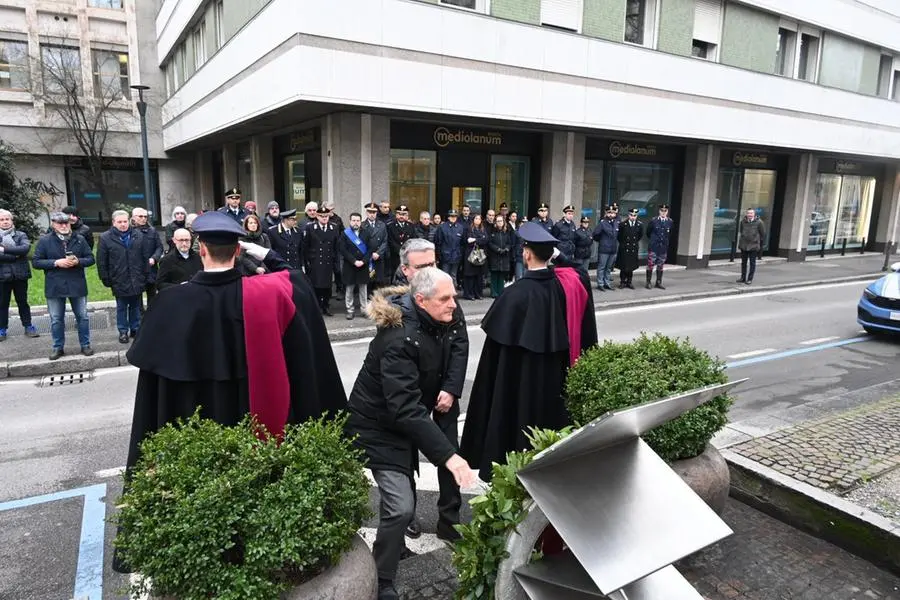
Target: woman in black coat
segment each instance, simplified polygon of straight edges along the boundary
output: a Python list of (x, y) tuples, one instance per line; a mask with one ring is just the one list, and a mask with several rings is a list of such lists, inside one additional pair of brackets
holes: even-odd
[(468, 259), (476, 249), (486, 253), (488, 238), (488, 234), (484, 227), (481, 214), (476, 214), (468, 232), (466, 248), (463, 264), (463, 298), (469, 300), (477, 300), (482, 298), (482, 279), (486, 270), (486, 263), (474, 264)]
[[(244, 239), (249, 242), (259, 245), (265, 248), (271, 248), (271, 243), (267, 234), (262, 231), (262, 226), (260, 218), (256, 214), (252, 213), (244, 217), (243, 226), (244, 230), (247, 232)], [(238, 259), (238, 267), (243, 276), (249, 276), (266, 273), (267, 271), (262, 262), (252, 257), (242, 250)]]
[(516, 233), (508, 227), (502, 215), (497, 215), (488, 242), (488, 263), (490, 274), (491, 297), (496, 298), (503, 292), (504, 284), (510, 271), (516, 245)]

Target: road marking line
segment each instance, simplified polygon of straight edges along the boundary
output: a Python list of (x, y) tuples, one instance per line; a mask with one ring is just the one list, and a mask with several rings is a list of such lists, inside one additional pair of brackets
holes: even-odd
[(726, 363), (726, 368), (737, 368), (768, 361), (791, 357), (822, 350), (840, 347), (870, 340), (870, 336), (862, 336), (823, 344), (785, 351), (773, 354)]
[(800, 342), (800, 345), (814, 345), (832, 341), (840, 339), (840, 336), (831, 336), (829, 337), (825, 337), (808, 340)]
[(119, 467), (102, 470), (95, 472), (95, 476), (99, 478), (108, 478), (117, 477), (121, 475), (125, 470), (125, 466)]
[(761, 355), (766, 354), (772, 353), (777, 351), (777, 349), (771, 348), (767, 348), (765, 349), (756, 350), (730, 355), (728, 355), (727, 358), (734, 359), (743, 359)]

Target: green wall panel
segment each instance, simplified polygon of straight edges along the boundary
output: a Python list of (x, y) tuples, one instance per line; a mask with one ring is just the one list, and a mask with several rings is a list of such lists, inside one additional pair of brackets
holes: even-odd
[(490, 8), (492, 16), (504, 19), (517, 21), (532, 24), (540, 24), (540, 15), (541, 5), (540, 0), (492, 0)]
[(878, 79), (881, 57), (881, 53), (880, 49), (869, 46), (865, 46), (865, 50), (859, 87), (858, 91), (863, 94), (876, 95), (878, 90)]
[(763, 12), (739, 4), (729, 3), (725, 6), (724, 25), (720, 58), (721, 63), (765, 73), (774, 73), (780, 20), (778, 16)]
[(271, 0), (224, 0), (223, 5), (223, 18), (224, 24), (223, 31), (226, 42), (266, 5)]
[(665, 52), (687, 56), (691, 56), (693, 35), (694, 7), (694, 0), (661, 0), (659, 18), (658, 49)]
[(584, 0), (583, 33), (585, 35), (618, 42), (623, 42), (624, 36), (625, 0)]

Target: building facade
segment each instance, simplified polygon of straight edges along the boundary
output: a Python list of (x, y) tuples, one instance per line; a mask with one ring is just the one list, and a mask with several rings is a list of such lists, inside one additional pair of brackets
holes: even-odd
[[(44, 199), (49, 211), (67, 204), (76, 206), (87, 223), (107, 225), (112, 208), (144, 206), (154, 214), (154, 222), (167, 221), (173, 205), (193, 199), (193, 154), (166, 153), (162, 141), (161, 107), (165, 88), (164, 76), (156, 63), (156, 38), (152, 26), (159, 4), (124, 0), (0, 0), (0, 139), (16, 151), (17, 176), (44, 182), (49, 192)], [(139, 115), (130, 85), (149, 85), (146, 95), (152, 191), (145, 195)], [(101, 168), (97, 174), (90, 167), (92, 162)]]
[(807, 253), (852, 248), (878, 251), (897, 239), (900, 206), (900, 6), (888, 0), (538, 0), (165, 0), (156, 18), (157, 65), (165, 72), (166, 96), (162, 118), (162, 148), (192, 155), (197, 209), (221, 205), (223, 190), (235, 184), (260, 205), (275, 199), (285, 208), (302, 208), (307, 201), (332, 201), (341, 215), (372, 201), (441, 213), (468, 202), (477, 212), (505, 204), (529, 217), (543, 201), (555, 219), (568, 203), (595, 219), (610, 202), (652, 218), (660, 204), (669, 204), (678, 228), (668, 258), (692, 267), (731, 253), (739, 217), (752, 207), (769, 226), (766, 253), (803, 261)]

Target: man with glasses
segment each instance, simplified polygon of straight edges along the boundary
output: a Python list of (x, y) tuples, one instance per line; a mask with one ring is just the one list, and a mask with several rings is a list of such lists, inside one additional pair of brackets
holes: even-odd
[(646, 288), (651, 289), (652, 274), (654, 266), (656, 270), (656, 279), (655, 288), (666, 290), (662, 283), (664, 265), (666, 261), (671, 232), (674, 226), (674, 221), (668, 217), (669, 206), (665, 204), (661, 204), (658, 209), (658, 215), (649, 222), (646, 233), (649, 241), (648, 246), (648, 261), (646, 273)]
[(158, 271), (158, 263), (163, 253), (163, 247), (157, 232), (149, 223), (149, 215), (146, 209), (139, 207), (132, 209), (131, 218), (133, 227), (143, 236), (140, 238), (147, 264), (145, 291), (148, 305), (156, 295), (157, 290), (156, 283)]
[[(450, 343), (450, 356), (442, 381), (441, 391), (436, 399), (423, 399), (427, 406), (433, 406), (432, 417), (451, 444), (458, 450), (458, 419), (460, 412), (459, 402), (466, 376), (469, 343), (463, 310), (457, 302), (453, 315), (453, 319), (449, 329)], [(458, 539), (459, 535), (453, 526), (459, 523), (459, 513), (461, 505), (461, 496), (452, 474), (446, 468), (438, 467), (439, 490), (437, 536), (450, 542)], [(423, 239), (415, 238), (407, 241), (400, 249), (400, 266), (393, 280), (394, 285), (408, 286), (413, 277), (421, 270), (436, 266), (435, 244)], [(407, 529), (407, 536), (415, 539), (421, 535), (422, 529), (418, 519), (414, 518)]]
[(246, 210), (241, 207), (242, 194), (239, 188), (234, 187), (227, 190), (225, 194), (226, 205), (216, 210), (227, 215), (240, 225), (248, 214)]
[(204, 269), (199, 255), (192, 249), (193, 237), (191, 232), (183, 228), (176, 230), (173, 234), (174, 251), (167, 252), (159, 262), (159, 271), (157, 279), (157, 287), (160, 292), (167, 288), (179, 285), (188, 281), (198, 272)]

